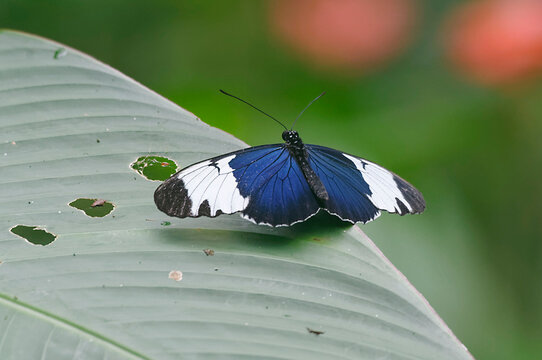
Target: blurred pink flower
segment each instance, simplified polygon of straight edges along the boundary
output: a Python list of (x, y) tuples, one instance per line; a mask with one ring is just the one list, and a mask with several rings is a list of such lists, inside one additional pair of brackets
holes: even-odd
[(277, 37), (296, 51), (309, 63), (316, 66), (352, 72), (372, 68), (396, 56), (405, 46), (412, 35), (417, 9), (413, 0), (279, 0), (270, 2), (270, 25)]
[(447, 26), (447, 52), (449, 57), (457, 67), (469, 77), (483, 84), (496, 85), (514, 83), (528, 79), (540, 73), (542, 69), (542, 0), (483, 0), (463, 4), (452, 14)]

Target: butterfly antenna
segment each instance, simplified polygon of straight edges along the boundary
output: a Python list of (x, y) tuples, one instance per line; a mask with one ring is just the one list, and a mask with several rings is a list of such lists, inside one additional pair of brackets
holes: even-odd
[(296, 118), (293, 123), (291, 128), (292, 130), (297, 121), (301, 116), (313, 103), (324, 95), (325, 95), (326, 92), (324, 91), (309, 103), (301, 112)]
[(224, 94), (228, 96), (232, 97), (246, 104), (263, 114), (269, 117), (274, 120), (287, 130), (288, 130), (286, 126), (278, 120), (272, 116), (266, 113), (253, 105), (242, 99), (238, 97), (228, 93), (221, 89), (219, 91)]

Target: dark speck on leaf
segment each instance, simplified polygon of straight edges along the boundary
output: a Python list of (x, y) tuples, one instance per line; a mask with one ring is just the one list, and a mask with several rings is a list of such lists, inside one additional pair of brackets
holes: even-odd
[(308, 327), (306, 328), (308, 332), (317, 336), (324, 334), (324, 332), (322, 331), (314, 330)]
[(98, 139), (95, 140), (97, 141), (95, 142), (100, 143), (100, 140)]

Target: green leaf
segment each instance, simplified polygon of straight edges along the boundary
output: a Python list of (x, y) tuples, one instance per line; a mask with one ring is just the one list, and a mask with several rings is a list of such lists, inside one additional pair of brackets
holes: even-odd
[[(290, 228), (275, 229), (251, 224), (236, 215), (193, 219), (172, 219), (159, 212), (153, 204), (153, 192), (158, 183), (143, 177), (129, 166), (144, 155), (162, 156), (176, 161), (180, 167), (211, 156), (245, 146), (242, 142), (219, 130), (207, 126), (196, 117), (111, 68), (73, 49), (41, 38), (5, 30), (0, 33), (0, 348), (1, 359), (174, 359), (185, 358), (212, 359), (470, 359), (470, 355), (424, 299), (392, 265), (358, 227), (346, 226), (325, 214)], [(68, 205), (77, 198), (106, 199), (116, 206), (108, 217), (91, 217)], [(22, 224), (41, 228), (58, 237), (50, 245), (36, 246), (9, 232), (11, 228)]]

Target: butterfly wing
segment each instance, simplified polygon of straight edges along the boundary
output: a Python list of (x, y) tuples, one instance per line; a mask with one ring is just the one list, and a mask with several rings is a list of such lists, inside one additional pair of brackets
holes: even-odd
[(309, 164), (323, 183), (329, 195), (329, 199), (325, 205), (327, 210), (343, 219), (354, 223), (359, 222), (365, 223), (373, 220), (379, 216), (382, 210), (403, 215), (409, 213), (421, 213), (425, 208), (425, 202), (421, 193), (410, 184), (395, 174), (369, 161), (326, 147), (315, 145), (305, 145), (307, 150)]
[(283, 226), (302, 221), (316, 213), (319, 207), (298, 165), (283, 144), (260, 146), (244, 149), (200, 162), (179, 171), (157, 188), (155, 192), (155, 203), (160, 210), (171, 216), (184, 217), (214, 216), (242, 212), (243, 217), (255, 223), (276, 226)]

